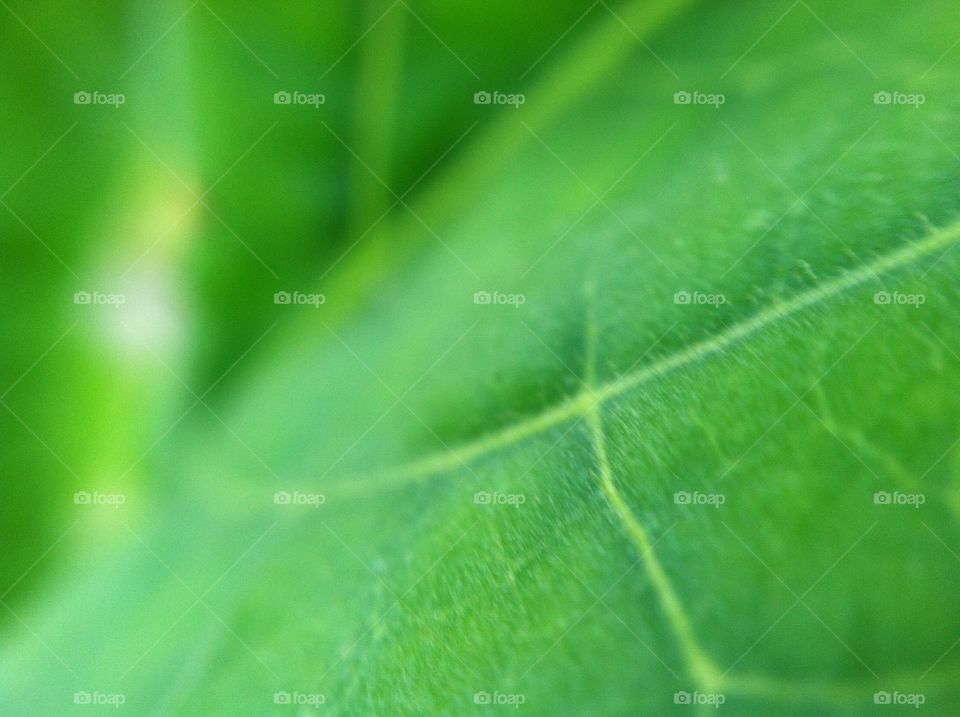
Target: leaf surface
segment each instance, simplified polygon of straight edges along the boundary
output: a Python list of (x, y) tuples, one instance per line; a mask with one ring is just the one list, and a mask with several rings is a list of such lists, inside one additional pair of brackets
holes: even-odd
[[(0, 651), (1, 694), (27, 712), (66, 712), (76, 689), (123, 693), (137, 714), (290, 713), (274, 694), (324, 695), (323, 711), (335, 714), (487, 714), (485, 700), (518, 701), (529, 714), (673, 714), (676, 700), (721, 696), (733, 714), (873, 714), (876, 693), (920, 694), (940, 714), (960, 707), (957, 591), (960, 505), (957, 442), (960, 372), (958, 175), (957, 76), (960, 52), (937, 59), (960, 32), (960, 23), (944, 4), (640, 4), (594, 25), (527, 93), (527, 106), (503, 110), (457, 165), (330, 277), (327, 306), (285, 318), (280, 337), (250, 357), (244, 390), (209, 419), (177, 433), (171, 460), (115, 520), (110, 538), (94, 534), (58, 579), (63, 591), (25, 619), (40, 628)], [(928, 97), (920, 108), (874, 104), (874, 93), (898, 88)], [(724, 94), (720, 107), (674, 104), (677, 91)], [(411, 247), (386, 270), (371, 270), (369, 259), (391, 246)], [(324, 496), (320, 506), (275, 504), (275, 491)], [(360, 307), (337, 301), (353, 284), (376, 287)], [(524, 297), (522, 305), (474, 303), (476, 292)], [(601, 72), (570, 79), (602, 49)]]

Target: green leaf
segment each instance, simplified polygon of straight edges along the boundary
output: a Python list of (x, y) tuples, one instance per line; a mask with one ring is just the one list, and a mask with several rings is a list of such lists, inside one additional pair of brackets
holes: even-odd
[[(476, 106), (484, 134), (411, 205), (399, 209), (326, 279), (324, 307), (277, 306), (278, 333), (244, 359), (242, 390), (175, 431), (148, 484), (121, 508), (102, 508), (72, 560), (0, 652), (0, 694), (17, 714), (69, 713), (75, 691), (124, 695), (126, 710), (139, 714), (296, 714), (285, 694), (306, 714), (481, 715), (514, 705), (533, 715), (678, 714), (718, 702), (737, 715), (873, 714), (922, 703), (940, 715), (960, 708), (960, 618), (955, 597), (960, 573), (958, 406), (960, 391), (960, 249), (958, 52), (944, 54), (960, 33), (960, 21), (945, 3), (689, 4), (673, 2), (597, 9), (591, 25), (547, 62), (522, 108)], [(674, 103), (676, 92), (723, 94), (722, 105)], [(925, 96), (923, 105), (874, 103), (877, 91)]]

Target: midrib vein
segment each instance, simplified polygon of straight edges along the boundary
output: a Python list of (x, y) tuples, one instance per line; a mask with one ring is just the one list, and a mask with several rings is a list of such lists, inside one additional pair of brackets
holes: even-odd
[(542, 412), (483, 437), (428, 456), (392, 470), (343, 477), (337, 486), (331, 486), (339, 495), (362, 494), (458, 468), (480, 457), (493, 453), (570, 421), (587, 417), (605, 403), (629, 391), (678, 369), (724, 351), (738, 342), (765, 328), (815, 305), (822, 303), (847, 291), (947, 247), (960, 239), (960, 221), (945, 229), (876, 258), (821, 285), (763, 309), (752, 317), (730, 327), (719, 333), (593, 389), (585, 388), (577, 394)]
[(785, 301), (776, 303), (745, 320), (712, 337), (696, 343), (686, 349), (665, 357), (647, 367), (617, 379), (600, 389), (597, 394), (597, 400), (602, 403), (655, 378), (710, 355), (722, 352), (735, 343), (780, 320), (839, 295), (847, 290), (868, 282), (878, 276), (904, 266), (960, 239), (960, 221), (946, 230), (881, 256), (853, 270), (847, 271), (836, 278)]
[[(688, 614), (656, 553), (647, 530), (631, 509), (617, 486), (608, 454), (601, 409), (606, 402), (674, 370), (720, 352), (770, 325), (946, 247), (960, 240), (959, 222), (944, 230), (891, 252), (790, 299), (773, 305), (723, 332), (594, 389), (596, 359), (597, 325), (591, 316), (587, 323), (586, 358), (584, 388), (579, 394), (535, 416), (448, 452), (433, 455), (395, 471), (392, 475), (397, 480), (422, 477), (453, 468), (574, 419), (584, 419), (588, 427), (596, 462), (596, 480), (621, 526), (637, 552), (682, 656), (687, 676), (705, 693), (716, 691), (776, 701), (812, 702), (833, 705), (864, 698), (860, 691), (876, 685), (834, 685), (781, 680), (760, 674), (723, 674), (712, 656), (701, 644)], [(593, 287), (588, 283), (588, 311), (593, 312)]]

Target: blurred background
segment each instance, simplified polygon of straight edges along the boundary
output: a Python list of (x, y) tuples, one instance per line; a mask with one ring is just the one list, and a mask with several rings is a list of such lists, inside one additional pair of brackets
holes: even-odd
[[(352, 249), (369, 275), (355, 276), (333, 311), (346, 311), (377, 283), (377, 274), (409, 260), (420, 247), (362, 241), (406, 211), (396, 201), (414, 202), (492, 117), (465, 99), (485, 89), (522, 87), (541, 71), (538, 61), (559, 38), (604, 20), (603, 13), (569, 0), (532, 8), (505, 1), (467, 5), (383, 1), (294, 3), (265, 7), (219, 2), (7, 3), (0, 8), (0, 136), (4, 137), (0, 163), (0, 317), (4, 408), (0, 413), (0, 534), (6, 552), (0, 567), (0, 585), (11, 586), (37, 558), (36, 545), (49, 545), (69, 525), (72, 506), (61, 499), (79, 477), (96, 475), (98, 485), (135, 484), (150, 475), (177, 434), (163, 432), (196, 401), (156, 359), (169, 367), (213, 407), (244, 377), (243, 367), (216, 382), (276, 322), (275, 306), (265, 298), (278, 291), (315, 286)], [(85, 311), (73, 301), (76, 292), (124, 295), (126, 303), (109, 311)], [(26, 576), (7, 597), (15, 604), (38, 586), (57, 555)], [(276, 105), (276, 92), (322, 95), (322, 104)], [(76, 104), (75, 93), (89, 93), (91, 104)]]

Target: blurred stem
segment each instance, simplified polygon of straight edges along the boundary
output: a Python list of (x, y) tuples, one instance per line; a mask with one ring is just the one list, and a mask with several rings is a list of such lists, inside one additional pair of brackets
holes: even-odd
[[(350, 236), (360, 236), (395, 201), (390, 190), (399, 191), (391, 185), (393, 170), (392, 161), (397, 105), (400, 92), (405, 19), (406, 11), (387, 0), (364, 0), (364, 29), (377, 25), (361, 45), (361, 55), (356, 87), (354, 127), (355, 150), (369, 169), (358, 162), (353, 163), (353, 206), (350, 221)], [(371, 168), (377, 177), (370, 173)]]
[[(616, 71), (617, 66), (629, 53), (638, 51), (638, 38), (648, 40), (683, 14), (696, 0), (635, 0), (617, 8), (617, 16), (607, 13), (593, 29), (584, 31), (570, 49), (549, 64), (539, 79), (532, 80), (527, 94), (538, 99), (524, 107), (525, 123), (537, 131), (549, 126), (599, 82)], [(480, 190), (488, 186), (528, 141), (534, 141), (521, 123), (505, 120), (494, 124), (483, 136), (473, 139), (443, 171), (443, 176), (459, 178), (455, 184), (434, 181), (417, 196), (418, 213), (428, 216), (432, 224), (440, 224), (451, 219), (471, 205)], [(330, 292), (349, 291), (358, 296), (374, 290), (387, 272), (396, 271), (402, 260), (414, 256), (422, 245), (415, 242), (397, 243), (394, 236), (405, 229), (398, 219), (398, 225), (389, 232), (377, 232), (357, 248), (350, 269), (329, 278)], [(367, 112), (366, 122), (378, 123), (379, 119), (366, 108), (372, 106), (369, 98), (357, 105), (361, 114)], [(377, 214), (353, 236), (360, 236), (380, 214)], [(400, 216), (413, 226), (417, 220)], [(362, 216), (359, 202), (356, 216)], [(624, 29), (625, 23), (633, 32)]]

